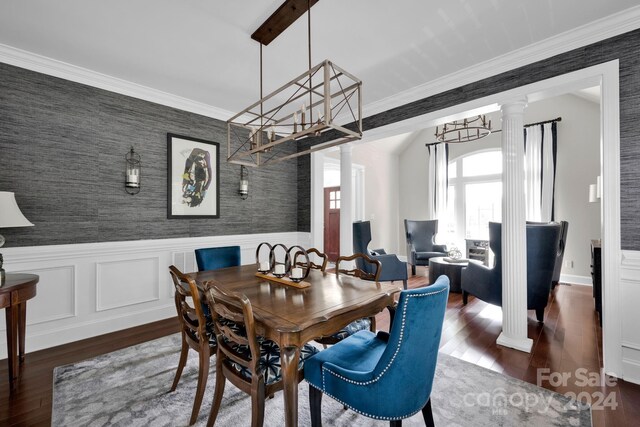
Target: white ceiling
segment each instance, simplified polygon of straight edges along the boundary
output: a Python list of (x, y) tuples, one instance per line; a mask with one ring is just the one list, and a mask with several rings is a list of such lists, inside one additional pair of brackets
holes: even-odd
[[(280, 4), (281, 0), (190, 1), (166, 0), (1, 0), (0, 5), (0, 43), (230, 111), (239, 111), (259, 99), (259, 46), (249, 36)], [(421, 0), (321, 0), (312, 9), (312, 56), (314, 65), (327, 58), (362, 79), (365, 105), (551, 37), (636, 6), (638, 0), (463, 0), (447, 1)], [(265, 93), (275, 89), (307, 69), (306, 19), (300, 19), (264, 50), (264, 71)]]

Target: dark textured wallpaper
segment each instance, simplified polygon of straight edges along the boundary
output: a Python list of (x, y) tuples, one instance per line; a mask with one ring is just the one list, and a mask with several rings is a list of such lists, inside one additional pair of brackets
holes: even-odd
[[(13, 191), (24, 214), (36, 227), (3, 229), (7, 247), (113, 241), (295, 231), (299, 228), (297, 166), (296, 159), (257, 169), (249, 168), (249, 198), (244, 201), (238, 197), (239, 166), (226, 163), (226, 124), (221, 121), (0, 63), (0, 191)], [(220, 219), (167, 219), (167, 132), (220, 142)], [(142, 157), (142, 191), (134, 197), (124, 191), (124, 156), (132, 145)]]
[[(250, 198), (244, 202), (236, 195), (240, 168), (225, 162), (225, 123), (213, 119), (10, 66), (0, 63), (0, 191), (16, 191), (18, 201), (25, 214), (37, 227), (1, 230), (7, 239), (6, 246), (38, 245), (269, 232), (310, 231), (310, 162), (307, 156), (256, 170), (250, 169)], [(640, 144), (640, 29), (612, 38), (392, 109), (363, 119), (365, 130), (374, 128), (615, 59), (620, 60), (621, 211), (622, 249), (640, 250)], [(221, 172), (220, 219), (202, 220), (166, 220), (166, 136), (168, 132), (221, 142)], [(143, 156), (143, 188), (140, 194), (131, 197), (124, 192), (124, 156), (131, 144)]]
[[(591, 66), (617, 59), (620, 65), (620, 115), (621, 217), (621, 234), (622, 250), (640, 250), (640, 158), (640, 29), (602, 41), (482, 80), (423, 99), (368, 117), (363, 120), (364, 131), (456, 105), (475, 99), (501, 92)], [(310, 163), (298, 162), (300, 182), (306, 182), (310, 174)], [(300, 218), (299, 222), (299, 231), (309, 231), (309, 222), (300, 220), (307, 217), (307, 208), (301, 204), (299, 211)], [(298, 186), (298, 195), (301, 200), (309, 200), (311, 190), (306, 186)], [(563, 168), (572, 165), (558, 165)]]

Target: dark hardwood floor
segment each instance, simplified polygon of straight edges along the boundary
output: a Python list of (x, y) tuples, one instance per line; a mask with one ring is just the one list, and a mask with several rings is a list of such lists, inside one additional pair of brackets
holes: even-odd
[[(598, 395), (607, 396), (611, 393), (617, 404), (616, 408), (594, 409), (593, 414), (593, 426), (634, 426), (640, 418), (640, 386), (616, 379), (614, 385), (594, 386), (582, 384), (587, 372), (576, 377), (576, 369), (584, 368), (593, 375), (599, 375), (602, 361), (601, 330), (594, 314), (591, 287), (560, 285), (553, 293), (546, 311), (544, 325), (539, 325), (531, 311), (528, 325), (530, 337), (534, 339), (533, 352), (528, 354), (498, 346), (494, 343), (500, 332), (501, 318), (500, 309), (473, 298), (465, 308), (462, 303), (460, 294), (450, 294), (441, 343), (441, 351), (475, 364), (536, 384), (538, 379), (538, 369), (546, 369), (550, 372), (568, 372), (573, 377), (564, 385), (548, 381), (541, 382), (543, 387), (562, 393), (572, 392), (583, 397)], [(0, 426), (46, 426), (51, 424), (52, 372), (54, 367), (75, 362), (173, 333), (178, 331), (176, 319), (168, 319), (159, 322), (27, 354), (18, 385), (13, 393), (9, 392), (6, 360), (0, 361)], [(418, 269), (418, 275), (410, 279), (409, 288), (426, 285), (428, 281), (425, 269)], [(379, 329), (388, 329), (388, 313), (378, 315), (377, 324)]]

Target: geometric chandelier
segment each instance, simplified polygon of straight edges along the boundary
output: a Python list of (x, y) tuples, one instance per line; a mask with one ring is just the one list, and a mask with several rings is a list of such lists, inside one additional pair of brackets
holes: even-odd
[[(354, 76), (330, 61), (326, 60), (311, 68), (310, 7), (316, 2), (308, 0), (287, 0), (251, 37), (260, 43), (260, 99), (227, 121), (227, 162), (250, 166), (260, 166), (275, 163), (362, 138), (361, 81)], [(266, 96), (262, 92), (262, 47), (270, 42), (306, 11), (308, 15), (309, 55), (309, 69)], [(279, 27), (274, 30), (274, 21)]]
[(445, 142), (446, 143), (460, 143), (472, 141), (480, 139), (491, 134), (491, 120), (487, 121), (485, 115), (479, 115), (477, 116), (447, 123), (444, 124), (442, 129), (436, 128), (435, 134), (437, 143)]

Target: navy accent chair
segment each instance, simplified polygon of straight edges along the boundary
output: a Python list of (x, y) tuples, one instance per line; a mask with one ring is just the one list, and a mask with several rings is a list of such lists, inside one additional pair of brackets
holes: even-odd
[[(198, 379), (195, 398), (189, 425), (193, 425), (197, 419), (206, 387), (210, 363), (210, 357), (216, 353), (216, 340), (213, 325), (204, 310), (206, 303), (204, 295), (200, 293), (193, 279), (183, 274), (174, 266), (169, 266), (170, 273), (175, 289), (174, 297), (181, 331), (181, 349), (180, 358), (176, 374), (170, 392), (175, 391), (187, 361), (189, 349), (195, 350), (199, 355)], [(189, 300), (193, 301), (193, 305), (189, 304)]]
[[(536, 311), (537, 320), (542, 323), (544, 319), (544, 310), (548, 302), (559, 243), (561, 227), (559, 223), (528, 223), (526, 227), (527, 251), (527, 309)], [(502, 264), (501, 223), (489, 222), (489, 245), (494, 254), (494, 267), (487, 267), (481, 264), (471, 263), (461, 271), (461, 285), (463, 293), (463, 304), (467, 304), (469, 293), (488, 303), (500, 306), (502, 305)]]
[(445, 276), (440, 276), (433, 285), (401, 292), (394, 320), (391, 325), (390, 333), (362, 331), (309, 358), (305, 365), (305, 379), (309, 382), (311, 421), (313, 427), (321, 427), (321, 395), (326, 394), (354, 411), (371, 418), (390, 421), (392, 426), (400, 426), (403, 419), (422, 411), (427, 426), (433, 426), (430, 396), (436, 367), (439, 346), (449, 291), (449, 279)]
[[(407, 282), (408, 278), (407, 267), (407, 263), (400, 261), (396, 255), (392, 254), (386, 254), (385, 249), (379, 249), (369, 250), (368, 246), (371, 241), (371, 227), (369, 221), (357, 221), (353, 223), (353, 252), (356, 254), (360, 253), (369, 255), (373, 259), (380, 261), (381, 265), (381, 269), (379, 272), (379, 281), (403, 281), (403, 289), (407, 289)], [(361, 270), (367, 273), (372, 273), (372, 267), (361, 260), (356, 259), (356, 266)]]
[[(245, 295), (229, 294), (213, 286), (207, 290), (206, 298), (209, 304), (216, 333), (218, 345), (216, 363), (216, 377), (214, 398), (207, 426), (214, 426), (221, 404), (226, 380), (228, 380), (239, 389), (252, 396), (252, 427), (261, 427), (264, 423), (265, 398), (283, 389), (280, 349), (276, 343), (256, 334), (256, 326), (251, 303)], [(306, 360), (319, 351), (314, 347), (306, 344), (300, 351), (300, 357), (298, 367), (298, 378), (300, 382), (303, 377), (303, 367)]]
[(559, 244), (556, 259), (553, 276), (552, 283), (552, 290), (559, 282), (566, 245), (568, 230), (568, 221), (560, 221), (561, 229)]
[(199, 271), (214, 270), (222, 268), (237, 266), (241, 266), (241, 261), (240, 246), (229, 246), (225, 247), (220, 247), (197, 249), (195, 251), (195, 256)]
[(407, 256), (408, 262), (411, 266), (412, 275), (416, 275), (416, 266), (428, 266), (430, 258), (447, 256), (447, 250), (446, 245), (441, 245), (435, 244), (435, 238), (438, 228), (438, 220), (409, 220), (405, 219), (404, 222), (406, 235), (407, 249)]

